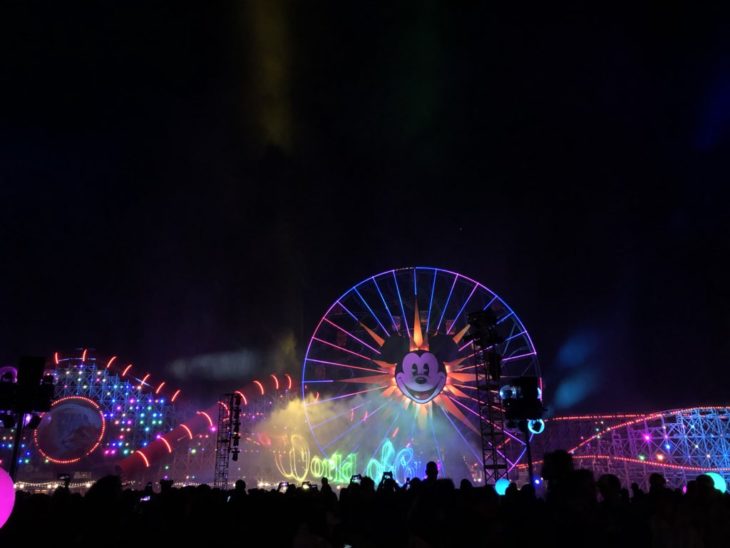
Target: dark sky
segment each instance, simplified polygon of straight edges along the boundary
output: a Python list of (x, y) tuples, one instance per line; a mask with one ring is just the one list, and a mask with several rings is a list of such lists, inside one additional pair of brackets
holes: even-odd
[(258, 367), (274, 368), (271, 351), (293, 336), (299, 359), (320, 315), (338, 295), (365, 277), (398, 266), (425, 265), (452, 269), (474, 277), (501, 295), (516, 311), (530, 331), (540, 354), (549, 399), (559, 412), (659, 409), (689, 404), (726, 402), (730, 371), (728, 164), (730, 141), (730, 34), (720, 13), (689, 11), (678, 3), (656, 2), (625, 8), (587, 3), (405, 2), (379, 8), (366, 2), (257, 0), (249, 2), (6, 2), (2, 8), (2, 116), (0, 120), (0, 363), (11, 363), (19, 356), (89, 346), (164, 376), (173, 361), (243, 351), (259, 354)]

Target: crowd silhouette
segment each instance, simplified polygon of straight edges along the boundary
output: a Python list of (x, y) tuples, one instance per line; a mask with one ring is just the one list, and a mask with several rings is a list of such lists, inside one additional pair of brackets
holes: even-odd
[(239, 479), (232, 490), (224, 491), (205, 486), (175, 488), (172, 481), (161, 481), (158, 491), (150, 483), (143, 491), (124, 489), (119, 477), (109, 475), (97, 481), (83, 496), (60, 486), (52, 495), (18, 492), (14, 513), (0, 533), (0, 546), (33, 545), (128, 546), (132, 544), (172, 546), (177, 545), (233, 543), (249, 546), (341, 547), (450, 547), (473, 546), (506, 547), (590, 547), (705, 548), (730, 546), (730, 497), (715, 490), (711, 477), (700, 475), (683, 489), (669, 489), (662, 475), (652, 474), (646, 492), (636, 484), (623, 487), (616, 476), (608, 474), (595, 479), (591, 470), (574, 468), (570, 454), (560, 450), (546, 455), (541, 474), (547, 489), (537, 497), (534, 486), (510, 484), (504, 496), (498, 496), (492, 487), (477, 487), (462, 479), (457, 489), (451, 479), (439, 479), (435, 463), (427, 463), (425, 479), (414, 478), (401, 487), (387, 474), (378, 483), (366, 476), (337, 491), (322, 477), (320, 485), (289, 486), (285, 489), (250, 489)]

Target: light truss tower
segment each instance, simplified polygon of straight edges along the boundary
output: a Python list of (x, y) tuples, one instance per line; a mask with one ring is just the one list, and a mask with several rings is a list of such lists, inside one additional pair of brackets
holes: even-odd
[(504, 454), (500, 449), (506, 442), (504, 409), (501, 404), (499, 395), (501, 372), (501, 357), (496, 348), (501, 339), (496, 331), (496, 318), (488, 310), (469, 315), (470, 332), (468, 336), (472, 341), (474, 356), (478, 406), (482, 452), (482, 460), (485, 484), (492, 484), (508, 474), (508, 464)]
[(240, 430), (241, 422), (240, 418), (242, 398), (237, 392), (223, 395), (222, 400), (228, 404), (219, 406), (214, 478), (214, 487), (224, 490), (228, 488), (228, 476), (231, 454), (234, 461), (238, 461), (240, 438)]

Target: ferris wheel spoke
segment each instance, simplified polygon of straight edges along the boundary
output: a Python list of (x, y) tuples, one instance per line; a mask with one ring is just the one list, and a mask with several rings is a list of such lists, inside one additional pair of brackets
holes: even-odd
[(428, 333), (430, 327), (430, 323), (431, 313), (436, 283), (437, 274), (438, 270), (434, 269), (433, 279), (429, 303), (426, 332)]
[(317, 337), (313, 337), (313, 340), (338, 350), (361, 358), (369, 362), (372, 358), (359, 353), (353, 351), (338, 345)]
[(384, 307), (388, 314), (391, 320), (391, 324), (393, 327), (395, 333), (397, 333), (398, 329), (394, 319), (392, 315), (382, 292), (374, 276), (371, 279), (373, 282), (380, 297)]
[(504, 316), (497, 320), (497, 325), (501, 324), (502, 323), (509, 318), (514, 315), (514, 311), (510, 310), (508, 314), (504, 315)]
[(442, 412), (455, 431), (478, 462), (481, 462), (482, 458), (478, 455), (474, 448), (472, 444), (468, 442), (464, 435), (444, 408), (440, 407)]
[(379, 355), (382, 353), (347, 330), (325, 317), (325, 321), (340, 331), (344, 333), (351, 338), (374, 352)]
[(493, 295), (492, 299), (481, 309), (483, 310), (487, 310), (493, 304), (496, 299), (497, 301), (497, 296), (495, 295)]
[[(346, 364), (342, 363), (323, 360), (312, 358), (307, 358), (306, 361), (335, 367), (366, 371), (381, 374), (382, 370)], [(306, 383), (311, 381), (303, 381)]]
[(405, 312), (400, 290), (395, 271), (392, 271), (393, 277), (393, 282), (394, 282), (398, 298), (402, 315), (402, 324), (405, 326), (407, 334), (409, 338), (411, 337), (410, 330), (408, 324), (407, 318)]
[(344, 394), (329, 398), (316, 400), (316, 401), (305, 403), (305, 407), (308, 407), (321, 404), (329, 401), (333, 401), (345, 398), (354, 396), (360, 394), (371, 392), (378, 390), (383, 390), (389, 387), (387, 386), (382, 386), (368, 389)]
[(358, 322), (358, 318), (356, 317), (354, 313), (353, 313), (343, 304), (341, 300), (337, 300), (337, 305), (341, 307), (346, 313), (352, 317), (355, 322)]
[[(498, 448), (496, 448), (498, 454), (508, 463), (510, 468), (514, 466), (514, 462), (505, 455), (503, 451)], [(444, 409), (442, 410), (446, 415), (452, 425), (457, 431), (465, 441), (466, 441), (457, 425), (454, 422), (448, 415)], [(477, 457), (477, 461), (481, 461), (481, 457)], [(503, 431), (505, 434), (510, 435), (507, 431)], [(473, 454), (477, 454), (472, 450)]]
[(509, 362), (528, 357), (537, 355), (535, 354), (537, 353), (533, 351), (525, 354), (503, 358), (502, 361), (504, 363)]
[(447, 298), (442, 310), (440, 318), (436, 328), (436, 332), (438, 332), (442, 323), (450, 301), (454, 288), (459, 277), (458, 275), (455, 275)]
[(377, 315), (366, 300), (364, 298), (357, 288), (355, 286), (354, 290), (360, 299), (369, 311), (372, 316), (387, 336), (391, 335), (382, 323)]
[(455, 327), (459, 318), (468, 304), (479, 286), (479, 284), (475, 284), (467, 298), (462, 305), (458, 312), (454, 318), (453, 322), (447, 334), (450, 334), (451, 330)]

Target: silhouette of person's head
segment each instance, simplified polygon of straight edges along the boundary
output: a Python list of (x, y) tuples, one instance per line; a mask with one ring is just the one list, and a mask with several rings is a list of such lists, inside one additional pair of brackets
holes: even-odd
[(246, 489), (246, 484), (244, 480), (240, 479), (238, 479), (235, 483), (235, 491), (240, 493), (241, 492), (245, 493)]
[(438, 469), (437, 464), (433, 461), (429, 461), (426, 466), (426, 481), (432, 482), (436, 481), (438, 474)]

